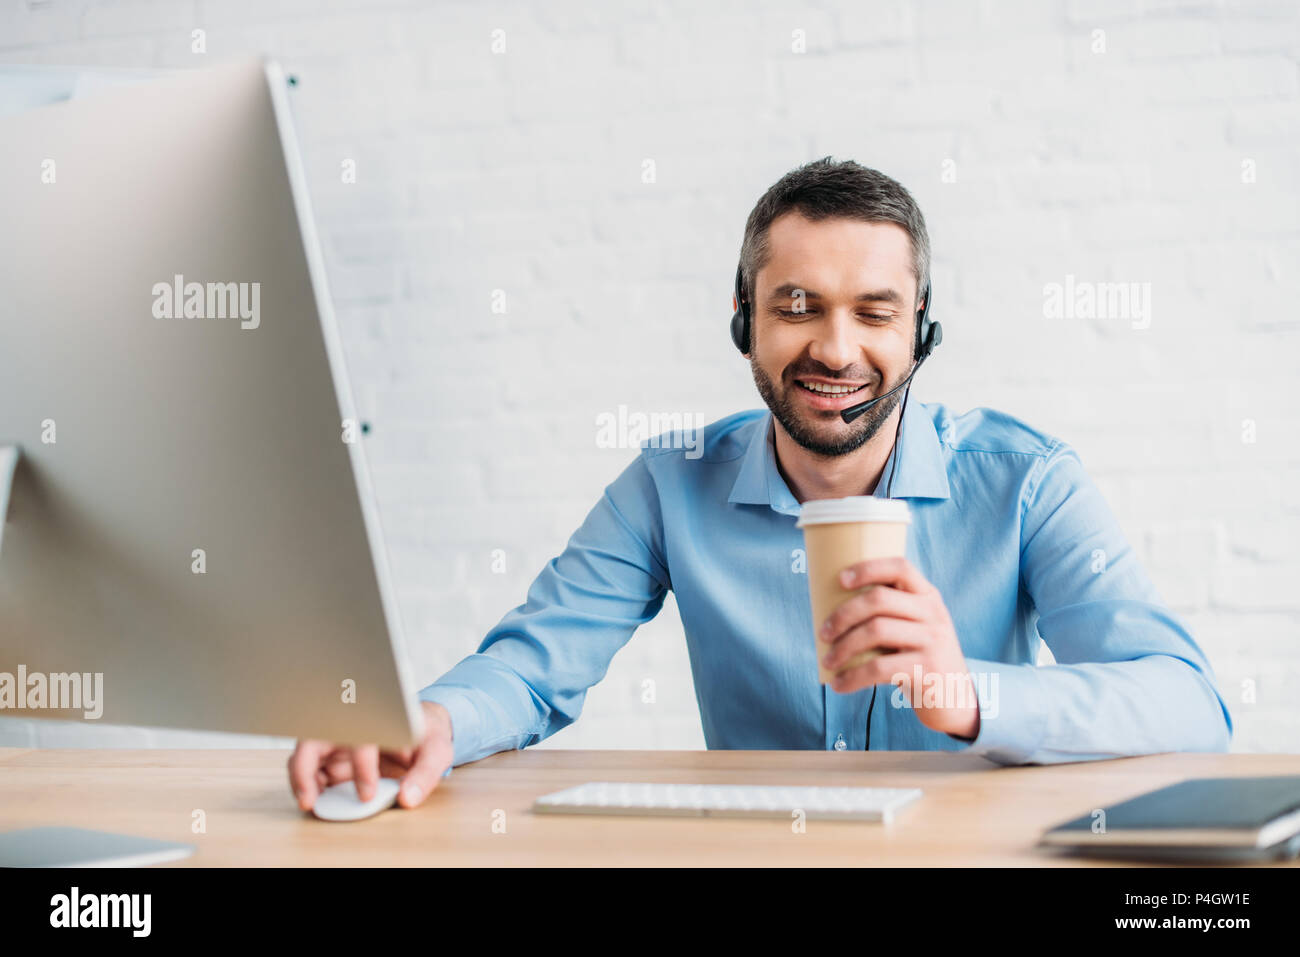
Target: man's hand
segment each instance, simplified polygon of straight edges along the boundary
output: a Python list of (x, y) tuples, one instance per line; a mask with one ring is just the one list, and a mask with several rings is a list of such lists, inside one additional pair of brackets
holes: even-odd
[[(979, 728), (979, 708), (973, 683), (949, 613), (939, 591), (903, 557), (866, 560), (843, 569), (840, 584), (847, 589), (867, 589), (843, 601), (827, 619), (819, 637), (830, 645), (822, 663), (836, 675), (830, 687), (841, 694), (887, 682), (901, 688), (923, 724), (935, 730), (970, 739), (976, 738)], [(922, 685), (913, 689), (918, 664)]]
[(451, 765), (454, 756), (450, 715), (442, 705), (431, 702), (421, 702), (426, 725), (424, 738), (416, 748), (381, 752), (376, 745), (364, 745), (353, 748), (316, 740), (300, 740), (288, 762), (290, 783), (302, 811), (310, 811), (319, 795), (326, 787), (354, 779), (361, 801), (373, 798), (379, 777), (399, 778), (402, 782), (398, 803), (405, 808), (417, 807), (438, 784), (444, 771)]

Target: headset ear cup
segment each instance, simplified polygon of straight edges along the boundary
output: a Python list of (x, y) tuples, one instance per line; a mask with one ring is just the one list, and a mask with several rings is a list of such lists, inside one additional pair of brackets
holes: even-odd
[(942, 340), (942, 327), (939, 322), (927, 320), (925, 324), (926, 327), (923, 334), (924, 338), (920, 347), (918, 358), (921, 359), (929, 357)]
[(733, 315), (730, 326), (731, 337), (733, 342), (743, 355), (749, 351), (749, 343), (750, 333), (748, 312), (743, 297), (743, 282), (742, 269), (738, 263), (734, 282), (733, 297)]
[(940, 323), (929, 319), (929, 315), (932, 298), (932, 283), (927, 283), (923, 298), (924, 305), (918, 312), (918, 320), (916, 326), (916, 341), (914, 349), (914, 361), (919, 362), (929, 357), (942, 340), (942, 329)]
[(730, 325), (731, 340), (742, 354), (748, 352), (748, 325), (742, 310), (738, 308), (734, 313)]

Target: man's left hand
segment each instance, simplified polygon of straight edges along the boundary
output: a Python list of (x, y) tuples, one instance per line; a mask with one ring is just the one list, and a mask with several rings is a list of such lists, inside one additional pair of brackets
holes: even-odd
[[(829, 616), (819, 637), (830, 646), (822, 663), (836, 675), (830, 687), (838, 693), (850, 693), (885, 682), (899, 687), (913, 706), (921, 723), (935, 730), (973, 740), (978, 734), (980, 717), (974, 685), (949, 614), (940, 592), (904, 557), (861, 561), (842, 570), (840, 584), (847, 589), (865, 589), (842, 602)], [(918, 664), (924, 685), (912, 688)], [(876, 656), (860, 661), (863, 652), (876, 652)]]

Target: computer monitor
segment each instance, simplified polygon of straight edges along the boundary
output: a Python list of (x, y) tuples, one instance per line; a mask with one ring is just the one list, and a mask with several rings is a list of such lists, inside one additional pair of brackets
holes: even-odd
[(408, 668), (376, 507), (289, 114), (285, 76), (274, 62), (253, 61), (188, 72), (7, 117), (0, 121), (0, 445), (0, 497), (10, 490), (0, 543), (0, 715), (292, 736), (407, 748), (421, 737), (423, 721)]

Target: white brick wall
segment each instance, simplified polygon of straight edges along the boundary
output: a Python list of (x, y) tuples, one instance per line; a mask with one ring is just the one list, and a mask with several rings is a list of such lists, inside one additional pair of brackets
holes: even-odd
[[(1235, 713), (1235, 750), (1295, 750), (1300, 736), (1300, 424), (1295, 379), (1300, 343), (1300, 101), (1297, 90), (1300, 20), (1294, 0), (933, 0), (883, 3), (659, 0), (617, 4), (280, 0), (88, 3), (1, 1), (0, 63), (183, 68), (251, 52), (272, 52), (301, 80), (293, 97), (356, 392), (375, 429), (367, 440), (419, 677), (429, 681), (470, 651), (557, 550), (633, 452), (595, 447), (595, 414), (618, 408), (699, 412), (709, 420), (761, 402), (726, 336), (731, 281), (745, 217), (762, 190), (790, 167), (828, 153), (882, 168), (913, 190), (929, 219), (945, 344), (917, 383), (918, 398), (1004, 409), (1074, 442), (1166, 597), (1207, 649)], [(617, 657), (577, 723), (543, 747), (703, 747), (680, 625), (672, 601)], [(1045, 320), (1043, 284), (1078, 280), (1151, 282), (1154, 315), (1147, 330), (1123, 320)], [(0, 728), (0, 743), (228, 744), (228, 736), (95, 730), (33, 722)], [(189, 53), (192, 29), (207, 30), (207, 56)], [(358, 183), (340, 183), (342, 159), (357, 161)], [(644, 677), (656, 680), (657, 704), (639, 703)], [(506, 291), (508, 314), (490, 312), (492, 289)], [(506, 550), (507, 573), (490, 572), (494, 548)], [(506, 53), (489, 52), (492, 30), (505, 30)], [(657, 182), (640, 181), (645, 158), (656, 161)], [(807, 53), (792, 53), (792, 31), (805, 31)], [(1242, 183), (1243, 161), (1254, 161), (1258, 181)], [(1242, 442), (1244, 419), (1255, 421), (1256, 442)]]

